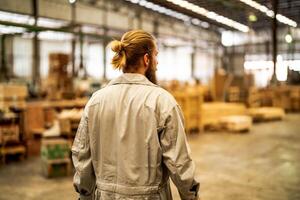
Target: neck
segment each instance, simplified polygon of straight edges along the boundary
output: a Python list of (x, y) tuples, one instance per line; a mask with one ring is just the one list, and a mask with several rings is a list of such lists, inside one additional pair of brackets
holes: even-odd
[(141, 67), (136, 68), (138, 69), (131, 70), (127, 70), (123, 72), (126, 73), (135, 73), (140, 74), (145, 76), (145, 72), (147, 72)]

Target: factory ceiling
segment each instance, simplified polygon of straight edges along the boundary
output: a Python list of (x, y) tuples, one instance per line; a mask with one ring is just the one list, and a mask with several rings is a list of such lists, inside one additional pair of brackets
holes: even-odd
[(256, 30), (260, 30), (267, 29), (272, 26), (272, 20), (274, 17), (274, 8), (277, 4), (277, 14), (276, 18), (278, 22), (278, 27), (298, 27), (300, 23), (300, 0), (255, 0), (257, 1), (249, 0), (125, 0), (129, 2), (146, 7), (150, 7), (156, 5), (175, 11), (189, 17), (203, 21), (208, 22), (212, 25), (230, 30), (238, 30), (243, 32), (247, 32), (251, 29)]

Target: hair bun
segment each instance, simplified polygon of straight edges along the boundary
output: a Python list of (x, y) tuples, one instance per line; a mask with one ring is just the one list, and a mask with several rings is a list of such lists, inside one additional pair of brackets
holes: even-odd
[(112, 51), (117, 52), (115, 53), (120, 53), (123, 49), (123, 45), (121, 41), (115, 40), (111, 42), (111, 47)]

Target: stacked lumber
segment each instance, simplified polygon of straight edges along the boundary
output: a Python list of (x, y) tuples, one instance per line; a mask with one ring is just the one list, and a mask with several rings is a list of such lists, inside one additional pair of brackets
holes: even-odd
[(221, 128), (227, 131), (234, 132), (246, 132), (250, 130), (252, 126), (252, 118), (248, 116), (242, 115), (232, 115), (234, 116), (229, 116), (221, 117), (219, 121)]
[(20, 107), (22, 108), (26, 106), (26, 98), (28, 95), (27, 85), (9, 84), (0, 84), (0, 109), (4, 110), (11, 107)]
[(220, 119), (223, 117), (227, 116), (242, 115), (242, 116), (246, 115), (246, 108), (244, 104), (240, 103), (228, 103), (218, 102), (214, 102), (212, 103), (203, 103), (202, 106), (201, 118), (201, 122), (200, 126), (204, 128), (201, 129), (204, 129), (206, 127), (220, 127)]
[(43, 139), (42, 141), (41, 156), (42, 167), (43, 175), (48, 178), (53, 177), (57, 177), (66, 176), (71, 174), (71, 168), (70, 151), (70, 147), (68, 141), (64, 139)]
[(248, 109), (248, 114), (252, 117), (254, 121), (265, 121), (276, 120), (280, 120), (284, 118), (285, 114), (285, 113), (284, 109), (280, 108), (272, 107), (261, 107), (259, 108), (252, 108)]

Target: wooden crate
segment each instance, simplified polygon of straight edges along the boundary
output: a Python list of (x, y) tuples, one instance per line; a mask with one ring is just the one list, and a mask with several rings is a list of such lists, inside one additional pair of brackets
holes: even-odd
[(58, 177), (67, 176), (72, 174), (72, 166), (71, 162), (69, 158), (64, 158), (66, 159), (47, 160), (43, 160), (41, 161), (42, 171), (43, 175), (48, 178)]

